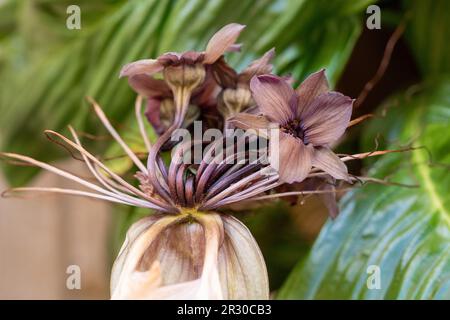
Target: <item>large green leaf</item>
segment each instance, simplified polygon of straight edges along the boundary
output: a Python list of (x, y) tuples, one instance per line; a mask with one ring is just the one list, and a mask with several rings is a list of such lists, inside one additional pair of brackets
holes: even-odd
[[(378, 185), (367, 185), (348, 194), (342, 202), (342, 214), (334, 221), (329, 221), (322, 230), (308, 257), (299, 263), (293, 271), (280, 292), (278, 298), (301, 299), (450, 299), (450, 132), (448, 128), (450, 121), (450, 79), (437, 79), (419, 87), (421, 92), (393, 99), (386, 106), (388, 111), (386, 119), (375, 120), (370, 131), (381, 133), (391, 147), (397, 148), (403, 144), (412, 143), (416, 147), (423, 146), (427, 148), (405, 153), (384, 155), (367, 174), (381, 178), (387, 177), (397, 182), (409, 184), (419, 184), (418, 188)], [(379, 266), (381, 273), (381, 289), (368, 289), (367, 283), (368, 277), (367, 268), (371, 265)]]
[[(97, 99), (114, 122), (122, 122), (133, 114), (134, 93), (129, 89), (125, 79), (118, 79), (118, 72), (123, 64), (141, 58), (153, 57), (168, 50), (203, 49), (208, 38), (224, 24), (234, 22), (246, 24), (247, 28), (240, 39), (245, 45), (242, 53), (229, 55), (235, 67), (241, 67), (273, 46), (279, 51), (275, 63), (278, 73), (292, 72), (299, 81), (311, 72), (323, 67), (328, 67), (328, 75), (334, 83), (345, 65), (360, 30), (359, 14), (372, 1), (278, 0), (245, 1), (237, 0), (201, 0), (159, 1), (151, 0), (117, 1), (80, 1), (82, 30), (69, 30), (65, 28), (66, 8), (71, 2), (67, 0), (59, 1), (46, 0), (26, 1), (14, 6), (15, 1), (9, 0), (8, 5), (0, 6), (0, 15), (13, 12), (17, 21), (6, 23), (0, 34), (8, 34), (2, 40), (4, 50), (0, 56), (0, 148), (5, 150), (29, 154), (44, 160), (51, 160), (61, 155), (50, 150), (44, 139), (37, 138), (45, 128), (62, 131), (69, 122), (78, 129), (97, 134), (100, 129), (83, 97), (88, 94)], [(6, 175), (13, 184), (25, 183), (35, 171), (6, 167)]]

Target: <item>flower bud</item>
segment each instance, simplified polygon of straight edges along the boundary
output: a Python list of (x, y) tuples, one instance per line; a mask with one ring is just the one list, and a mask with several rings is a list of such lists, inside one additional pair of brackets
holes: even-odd
[(172, 88), (183, 87), (187, 89), (192, 90), (202, 84), (205, 78), (205, 69), (203, 65), (199, 64), (181, 64), (179, 65), (166, 67), (163, 72), (164, 78), (168, 85)]
[(192, 212), (175, 216), (156, 214), (145, 218), (135, 223), (128, 232), (126, 239), (114, 264), (111, 277), (111, 291), (112, 299), (268, 299), (269, 293), (267, 273), (262, 255), (254, 239), (248, 229), (234, 217), (210, 213)]
[(244, 87), (237, 87), (236, 89), (228, 88), (223, 90), (219, 98), (218, 108), (223, 117), (226, 119), (233, 116), (242, 111), (251, 105), (252, 101), (251, 93), (249, 89)]

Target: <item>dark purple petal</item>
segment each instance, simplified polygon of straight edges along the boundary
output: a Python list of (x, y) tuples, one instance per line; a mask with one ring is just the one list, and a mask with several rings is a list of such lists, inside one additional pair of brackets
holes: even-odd
[(310, 146), (305, 146), (301, 140), (285, 133), (280, 133), (279, 150), (279, 178), (280, 182), (287, 183), (301, 182), (305, 179), (311, 170), (312, 162), (311, 163), (313, 148)]
[(325, 69), (324, 69), (312, 74), (305, 79), (295, 91), (298, 97), (298, 104), (297, 108), (296, 113), (299, 118), (303, 109), (314, 100), (317, 96), (321, 94), (329, 91), (328, 82), (325, 75)]
[(189, 64), (193, 64), (203, 59), (205, 54), (203, 52), (191, 51), (187, 51), (182, 54), (180, 59), (184, 62)]
[(342, 136), (346, 129), (350, 120), (352, 112), (353, 99), (336, 92), (328, 92), (320, 95), (304, 108), (301, 117), (301, 122), (305, 135), (305, 140), (311, 143), (315, 146), (329, 145), (337, 140)]
[(217, 97), (221, 90), (221, 89), (216, 82), (211, 72), (207, 70), (203, 83), (199, 87), (195, 89), (192, 95), (192, 102), (200, 108), (202, 109), (207, 108), (211, 108), (217, 104)]
[(158, 58), (158, 62), (164, 66), (167, 66), (181, 63), (181, 54), (174, 52), (169, 52), (165, 53), (159, 57)]
[(237, 84), (238, 75), (236, 71), (230, 66), (225, 61), (224, 57), (220, 57), (216, 62), (209, 67), (209, 69), (213, 75), (216, 80), (218, 84), (224, 88), (236, 88)]
[(121, 70), (120, 75), (120, 77), (127, 76), (131, 76), (141, 74), (145, 74), (150, 75), (159, 72), (163, 69), (163, 65), (157, 60), (149, 59), (142, 59), (144, 60), (139, 60), (125, 65)]
[(165, 81), (153, 78), (153, 77), (143, 74), (133, 76), (129, 77), (128, 81), (131, 87), (139, 94), (143, 96), (148, 98), (153, 97), (160, 97), (158, 98), (167, 97), (171, 97), (171, 91)]
[(254, 76), (250, 83), (250, 87), (253, 97), (261, 112), (270, 120), (276, 123), (284, 124), (293, 119), (294, 115), (290, 106), (291, 101), (294, 96), (294, 91), (290, 85), (281, 78), (273, 75)]
[(347, 168), (343, 161), (332, 151), (326, 147), (319, 147), (315, 148), (313, 157), (312, 162), (313, 167), (320, 169), (329, 174), (336, 179), (347, 180), (348, 182), (349, 178)]
[(213, 36), (208, 43), (205, 52), (205, 57), (204, 64), (212, 64), (218, 59), (234, 44), (242, 30), (246, 27), (237, 23), (233, 23), (225, 26), (216, 33)]
[(160, 117), (160, 110), (161, 102), (159, 99), (149, 98), (147, 102), (147, 107), (145, 112), (145, 116), (146, 116), (149, 122), (153, 127), (155, 129), (156, 133), (161, 134), (166, 129), (164, 125), (162, 123)]

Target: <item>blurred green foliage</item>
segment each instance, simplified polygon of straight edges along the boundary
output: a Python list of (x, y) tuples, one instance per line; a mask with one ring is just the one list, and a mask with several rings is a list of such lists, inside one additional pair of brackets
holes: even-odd
[[(278, 297), (284, 299), (450, 299), (450, 140), (450, 72), (449, 68), (450, 54), (450, 44), (445, 40), (450, 24), (449, 1), (431, 1), (409, 0), (404, 2), (404, 9), (410, 16), (406, 36), (422, 72), (423, 80), (405, 91), (397, 94), (380, 107), (377, 117), (365, 128), (361, 144), (366, 151), (372, 149), (375, 138), (380, 142), (379, 148), (396, 149), (409, 146), (420, 149), (408, 152), (386, 155), (375, 162), (371, 158), (373, 164), (367, 175), (400, 183), (419, 186), (414, 188), (380, 185), (369, 185), (348, 194), (342, 202), (342, 214), (336, 221), (327, 223), (321, 232), (309, 255), (300, 261), (286, 281)], [(370, 265), (378, 266), (380, 271), (381, 287), (377, 289), (369, 289), (367, 282), (373, 271), (367, 270)]]
[(450, 23), (450, 1), (442, 0), (432, 1), (404, 0), (405, 9), (410, 13), (410, 20), (409, 27), (407, 31), (407, 37), (413, 53), (420, 68), (424, 76), (428, 77), (443, 74), (448, 74), (450, 71), (450, 47), (447, 34)]

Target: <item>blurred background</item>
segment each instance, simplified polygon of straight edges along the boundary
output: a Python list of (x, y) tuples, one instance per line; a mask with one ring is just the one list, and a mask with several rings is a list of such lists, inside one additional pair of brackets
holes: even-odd
[[(450, 2), (443, 0), (374, 1), (370, 0), (138, 0), (131, 1), (93, 0), (0, 0), (0, 150), (29, 155), (43, 161), (49, 161), (80, 175), (87, 175), (79, 161), (73, 159), (67, 151), (47, 140), (42, 130), (51, 129), (65, 134), (69, 123), (82, 133), (83, 143), (117, 172), (126, 177), (133, 176), (132, 166), (102, 128), (83, 97), (92, 96), (98, 101), (112, 122), (136, 152), (144, 151), (134, 119), (134, 94), (125, 80), (117, 78), (121, 65), (139, 59), (153, 57), (168, 51), (203, 50), (210, 36), (228, 22), (248, 25), (238, 40), (244, 44), (241, 52), (227, 55), (230, 64), (240, 69), (272, 47), (276, 47), (275, 70), (277, 74), (292, 74), (297, 84), (312, 72), (325, 68), (332, 87), (358, 100), (352, 118), (368, 114), (376, 115), (364, 123), (351, 128), (336, 150), (342, 153), (355, 153), (387, 148), (418, 147), (416, 151), (387, 156), (381, 161), (352, 162), (349, 169), (353, 174), (374, 176), (386, 180), (388, 185), (368, 185), (342, 195), (341, 214), (335, 221), (330, 221), (325, 207), (313, 197), (288, 203), (274, 203), (256, 211), (249, 208), (238, 215), (249, 227), (260, 245), (268, 266), (271, 288), (279, 298), (371, 299), (396, 298), (450, 298), (450, 261), (449, 154), (450, 82), (447, 75), (450, 70), (450, 49), (446, 33), (450, 26)], [(79, 198), (40, 195), (31, 197), (0, 199), (0, 299), (109, 299), (109, 271), (130, 223), (149, 212)], [(70, 187), (70, 183), (51, 174), (39, 172), (36, 168), (15, 166), (1, 161), (0, 190), (22, 185)], [(372, 291), (365, 288), (366, 267), (374, 262), (383, 269), (382, 288)], [(79, 265), (81, 272), (81, 290), (69, 290), (66, 285), (69, 265)], [(80, 7), (80, 28), (69, 29), (67, 23), (74, 11), (67, 11), (70, 4)], [(393, 186), (391, 182), (415, 185), (411, 188)]]

